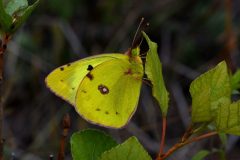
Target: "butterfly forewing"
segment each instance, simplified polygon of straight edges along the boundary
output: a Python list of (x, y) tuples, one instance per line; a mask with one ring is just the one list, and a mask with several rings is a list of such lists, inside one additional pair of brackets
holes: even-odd
[(80, 83), (87, 74), (93, 69), (97, 66), (105, 62), (115, 59), (125, 59), (126, 57), (125, 55), (121, 54), (102, 54), (100, 55), (91, 57), (76, 61), (60, 67), (56, 69), (49, 74), (45, 80), (45, 81), (47, 85), (55, 94), (59, 96), (73, 105), (75, 105), (75, 99), (78, 88)]

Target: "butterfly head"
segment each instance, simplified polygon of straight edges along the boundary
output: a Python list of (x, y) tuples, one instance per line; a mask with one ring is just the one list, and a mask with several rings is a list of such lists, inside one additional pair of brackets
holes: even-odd
[(138, 45), (136, 48), (130, 49), (129, 54), (130, 60), (131, 62), (135, 62), (139, 64), (142, 64), (142, 61), (139, 55), (140, 53), (140, 49)]
[(131, 55), (132, 57), (136, 57), (139, 56), (140, 52), (140, 49), (138, 45), (136, 48), (131, 49)]

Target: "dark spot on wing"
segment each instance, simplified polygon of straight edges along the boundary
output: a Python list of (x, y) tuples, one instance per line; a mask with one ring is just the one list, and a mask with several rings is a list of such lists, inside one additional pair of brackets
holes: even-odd
[(98, 108), (96, 108), (96, 111), (100, 111), (100, 109)]
[(93, 75), (90, 73), (89, 72), (86, 76), (91, 80), (93, 80)]
[(129, 75), (130, 74), (131, 76), (132, 72), (131, 68), (130, 68), (125, 72), (124, 73), (125, 75)]
[(71, 66), (71, 63), (68, 63), (67, 65), (68, 67)]
[(88, 92), (84, 90), (80, 90), (82, 91), (81, 92), (86, 93)]
[(120, 112), (116, 112), (116, 115), (120, 114), (118, 113)]
[(59, 80), (62, 82), (63, 82), (63, 80)]
[(108, 94), (109, 92), (109, 90), (107, 86), (101, 84), (98, 86), (98, 91), (99, 89), (100, 93), (104, 94)]
[(109, 114), (108, 110), (107, 112), (106, 110), (105, 114)]
[(88, 65), (88, 66), (87, 70), (90, 71), (94, 68), (93, 67), (92, 65)]
[(75, 90), (74, 86), (72, 89), (73, 90)]
[(60, 67), (60, 70), (63, 71), (64, 69), (64, 67)]

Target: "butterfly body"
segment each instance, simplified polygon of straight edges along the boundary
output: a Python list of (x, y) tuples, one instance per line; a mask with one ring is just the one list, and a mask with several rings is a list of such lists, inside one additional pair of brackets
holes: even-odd
[(138, 55), (133, 55), (113, 53), (114, 54), (103, 54), (86, 58), (60, 67), (56, 69), (47, 76), (46, 81), (47, 86), (56, 94), (73, 105), (78, 113), (86, 120), (99, 125), (112, 128), (121, 128), (127, 123), (135, 111), (138, 103), (142, 81), (143, 71), (143, 67), (141, 59)]

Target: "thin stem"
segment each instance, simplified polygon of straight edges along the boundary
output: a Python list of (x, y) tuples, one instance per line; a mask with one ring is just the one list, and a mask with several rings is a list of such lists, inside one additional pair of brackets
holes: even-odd
[[(3, 160), (3, 144), (4, 146), (3, 142), (4, 144), (2, 132), (3, 126), (3, 114), (4, 116), (3, 111), (3, 107), (4, 109), (3, 104), (3, 86), (2, 81), (1, 79), (0, 86), (0, 160)], [(1, 57), (2, 59), (2, 54), (0, 55)]]
[(7, 48), (7, 45), (10, 39), (10, 36), (8, 34), (4, 34), (2, 38), (4, 39), (0, 40), (0, 160), (3, 160), (3, 149), (4, 141), (2, 133), (3, 133), (3, 120), (4, 116), (3, 111), (4, 113), (3, 98), (3, 78), (4, 62), (4, 54)]
[(65, 142), (69, 131), (70, 125), (71, 121), (70, 123), (70, 118), (69, 114), (66, 114), (63, 119), (62, 124), (63, 129), (62, 134), (60, 141), (60, 146), (58, 156), (58, 160), (64, 160), (65, 154)]
[(215, 131), (211, 132), (210, 132), (197, 137), (195, 137), (187, 141), (186, 142), (185, 144), (193, 143), (194, 142), (207, 138), (215, 135), (219, 133)]
[(159, 159), (157, 160), (163, 160), (169, 156), (174, 152), (180, 148), (186, 145), (200, 140), (213, 136), (217, 134), (217, 132), (213, 131), (215, 132), (210, 132), (197, 137), (195, 137), (189, 140), (184, 141), (186, 142), (181, 142), (176, 144), (172, 147)]
[(166, 116), (163, 116), (162, 121), (162, 134), (161, 138), (160, 147), (159, 153), (157, 158), (160, 158), (162, 156), (164, 149), (165, 142), (166, 132), (167, 123)]
[(235, 53), (234, 51), (236, 50), (237, 46), (237, 39), (235, 31), (234, 33), (232, 18), (233, 20), (233, 4), (232, 0), (224, 0), (225, 16), (225, 38), (224, 47), (221, 54), (223, 55), (223, 57), (226, 61), (229, 67), (231, 67), (231, 70), (236, 70), (236, 62), (234, 61), (233, 60), (231, 54)]
[(193, 125), (191, 124), (187, 129), (183, 136), (182, 135), (181, 142), (187, 141), (186, 140), (192, 135), (193, 131)]
[(178, 143), (176, 144), (172, 147), (163, 155), (158, 159), (156, 160), (163, 160), (169, 156), (175, 151), (185, 145), (183, 144), (185, 143)]

